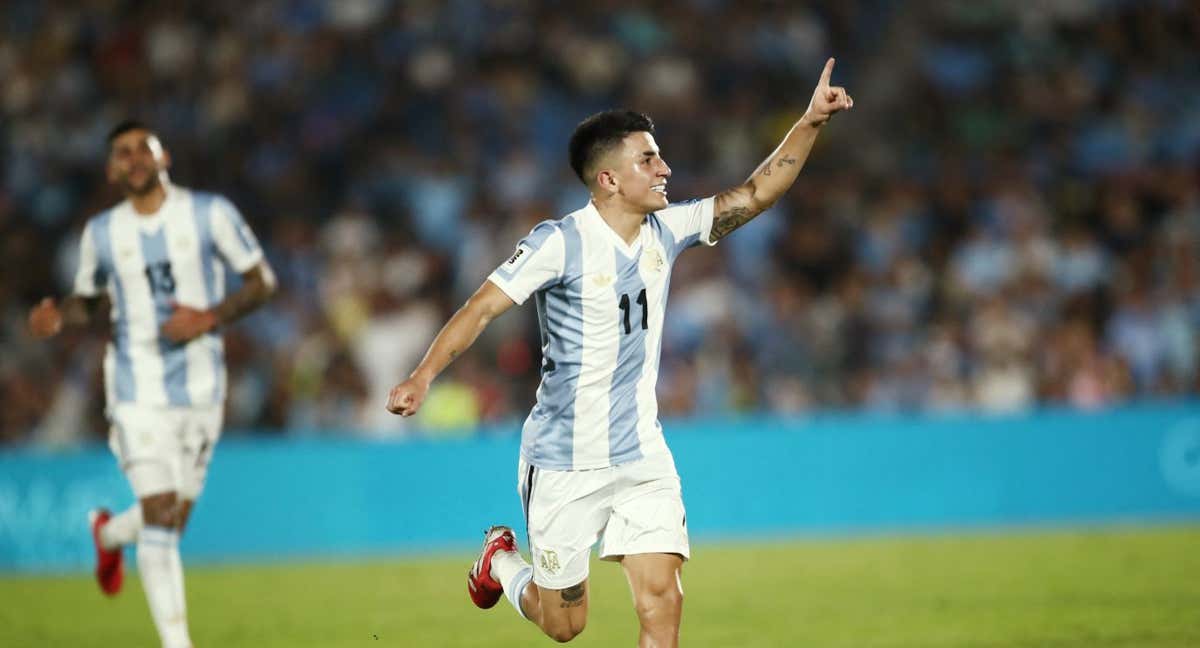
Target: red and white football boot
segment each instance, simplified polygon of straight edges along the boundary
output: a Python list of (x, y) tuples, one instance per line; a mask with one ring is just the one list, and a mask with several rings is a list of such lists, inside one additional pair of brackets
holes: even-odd
[(468, 590), (471, 598), (475, 605), (484, 609), (492, 608), (503, 595), (503, 585), (495, 580), (491, 574), (491, 560), (496, 551), (517, 551), (515, 537), (511, 528), (504, 526), (493, 526), (485, 532), (485, 537), (480, 556), (468, 572)]
[(102, 508), (90, 511), (88, 515), (94, 544), (96, 552), (96, 562), (95, 575), (101, 590), (108, 596), (114, 596), (120, 592), (123, 584), (123, 557), (122, 548), (105, 549), (102, 545), (100, 537), (101, 528), (111, 519), (110, 511)]

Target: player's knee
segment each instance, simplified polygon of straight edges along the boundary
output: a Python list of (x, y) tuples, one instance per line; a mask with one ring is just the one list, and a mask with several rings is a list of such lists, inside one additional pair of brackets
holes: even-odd
[(676, 618), (683, 602), (683, 595), (675, 582), (665, 583), (658, 584), (650, 584), (642, 589), (636, 598), (635, 607), (639, 617), (644, 623), (667, 619)]
[(178, 508), (175, 493), (164, 493), (146, 497), (141, 500), (141, 504), (144, 524), (148, 526), (173, 527), (177, 524), (178, 516)]
[(583, 632), (586, 622), (582, 621), (577, 624), (568, 623), (566, 624), (547, 629), (548, 636), (557, 642), (562, 643), (569, 642)]
[(555, 619), (547, 620), (544, 625), (543, 629), (548, 636), (558, 642), (563, 643), (569, 642), (583, 632), (586, 625), (586, 616), (575, 618), (571, 615), (564, 615)]

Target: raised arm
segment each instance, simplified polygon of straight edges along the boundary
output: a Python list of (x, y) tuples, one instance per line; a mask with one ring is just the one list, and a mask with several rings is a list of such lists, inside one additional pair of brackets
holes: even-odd
[(835, 60), (830, 57), (824, 68), (805, 114), (796, 122), (776, 149), (751, 175), (744, 183), (716, 195), (710, 240), (716, 242), (773, 205), (792, 185), (804, 164), (820, 129), (835, 113), (851, 108), (854, 102), (844, 88), (830, 85), (830, 79)]
[(514, 301), (490, 281), (486, 281), (450, 319), (435, 338), (423, 359), (407, 380), (403, 381), (391, 390), (387, 407), (390, 412), (404, 416), (410, 416), (416, 413), (424, 399), (432, 382), (453, 360), (470, 347), (491, 321), (515, 305)]

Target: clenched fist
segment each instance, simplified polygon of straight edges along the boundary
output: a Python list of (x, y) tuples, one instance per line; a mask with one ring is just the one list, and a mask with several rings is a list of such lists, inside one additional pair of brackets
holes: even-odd
[(38, 305), (31, 309), (28, 319), (29, 327), (33, 335), (38, 338), (47, 338), (55, 335), (61, 331), (63, 323), (62, 314), (53, 298), (46, 297)]
[(427, 394), (430, 386), (428, 381), (411, 377), (393, 388), (390, 393), (387, 408), (389, 412), (407, 417), (416, 413)]

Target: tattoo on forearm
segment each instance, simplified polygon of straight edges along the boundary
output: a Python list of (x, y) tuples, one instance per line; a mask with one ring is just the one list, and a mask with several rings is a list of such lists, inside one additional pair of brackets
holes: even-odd
[(452, 361), (458, 357), (459, 353), (457, 350), (451, 349), (449, 352), (449, 359)]
[(226, 325), (238, 319), (267, 301), (272, 292), (261, 276), (255, 276), (247, 280), (238, 291), (229, 296), (214, 309), (220, 324)]
[[(795, 157), (790, 157), (784, 156), (775, 161), (774, 168), (782, 168), (786, 166), (794, 166), (799, 160)], [(768, 162), (763, 169), (762, 175), (767, 176), (771, 176), (773, 166)]]
[(756, 216), (758, 212), (742, 206), (734, 206), (724, 211), (715, 218), (711, 229), (710, 240), (717, 240), (727, 235)]
[(585, 592), (585, 586), (583, 582), (579, 584), (562, 590), (561, 594), (563, 602), (560, 605), (561, 608), (566, 608), (577, 607), (583, 605), (583, 599)]

